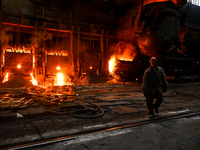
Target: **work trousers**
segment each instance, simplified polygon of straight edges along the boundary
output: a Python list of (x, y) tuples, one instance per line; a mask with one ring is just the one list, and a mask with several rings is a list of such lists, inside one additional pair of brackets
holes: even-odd
[[(155, 94), (151, 94), (149, 93), (146, 98), (147, 105), (148, 109), (148, 113), (153, 115), (154, 113), (153, 109), (156, 108), (158, 108), (161, 104), (163, 102), (163, 98), (162, 93), (161, 93), (157, 90), (156, 89)], [(153, 100), (156, 99), (155, 101)]]

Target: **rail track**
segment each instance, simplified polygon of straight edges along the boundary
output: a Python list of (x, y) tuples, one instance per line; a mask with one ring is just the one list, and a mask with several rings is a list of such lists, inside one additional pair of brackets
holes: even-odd
[(200, 115), (200, 111), (195, 111), (197, 112), (190, 112), (182, 114), (180, 114), (172, 116), (165, 117), (161, 117), (150, 119), (149, 119), (142, 121), (129, 124), (122, 125), (108, 128), (104, 128), (104, 129), (87, 132), (76, 134), (68, 136), (58, 137), (56, 138), (43, 140), (30, 143), (26, 143), (17, 145), (7, 145), (4, 147), (0, 147), (3, 150), (17, 150), (34, 148), (42, 146), (44, 147), (45, 145), (58, 143), (61, 142), (67, 141), (75, 139), (79, 136), (87, 135), (90, 134), (103, 132), (120, 129), (133, 127), (136, 126), (140, 126), (150, 124), (152, 123), (163, 122), (176, 119), (187, 117), (197, 116)]

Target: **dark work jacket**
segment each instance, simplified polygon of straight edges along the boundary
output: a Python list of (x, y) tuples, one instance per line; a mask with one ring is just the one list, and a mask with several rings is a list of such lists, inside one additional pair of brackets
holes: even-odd
[(155, 94), (155, 92), (157, 89), (160, 93), (168, 91), (167, 90), (168, 83), (166, 77), (164, 70), (160, 67), (158, 65), (156, 69), (155, 72), (151, 66), (145, 70), (142, 83), (142, 89), (145, 95), (148, 93), (153, 94)]

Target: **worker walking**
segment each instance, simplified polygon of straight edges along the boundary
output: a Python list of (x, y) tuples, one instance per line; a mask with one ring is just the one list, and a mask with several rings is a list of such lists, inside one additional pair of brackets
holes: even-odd
[[(142, 88), (144, 95), (146, 98), (147, 105), (148, 111), (148, 116), (149, 118), (153, 118), (154, 116), (154, 108), (156, 113), (160, 113), (158, 109), (161, 104), (163, 100), (162, 92), (163, 93), (165, 93), (167, 90), (168, 84), (164, 70), (159, 66), (157, 66), (158, 61), (156, 57), (151, 57), (149, 63), (150, 61), (150, 67), (145, 70), (143, 77), (142, 84)], [(155, 101), (154, 103), (154, 99), (156, 99)]]

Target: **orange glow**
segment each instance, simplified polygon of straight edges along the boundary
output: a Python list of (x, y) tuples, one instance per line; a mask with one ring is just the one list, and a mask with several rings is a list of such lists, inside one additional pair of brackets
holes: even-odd
[(56, 85), (60, 86), (64, 85), (64, 78), (62, 73), (58, 73), (55, 80), (54, 85)]
[(60, 66), (56, 66), (58, 67), (55, 69), (60, 70), (61, 69)]
[(19, 64), (18, 63), (17, 68), (21, 68), (21, 65)]
[(114, 71), (115, 65), (116, 67), (116, 58), (114, 54), (109, 61), (109, 72), (112, 74)]
[(144, 0), (143, 5), (143, 6), (151, 3), (156, 3), (160, 2), (171, 1), (175, 4), (179, 4), (177, 5), (181, 4), (185, 4), (188, 2), (185, 0)]
[(128, 61), (132, 61), (136, 55), (137, 55), (138, 51), (136, 47), (129, 43), (125, 44), (125, 45), (123, 49), (120, 49), (119, 45), (118, 48), (118, 53), (116, 54), (116, 58), (119, 60)]
[(32, 80), (30, 80), (33, 84), (34, 85), (38, 85), (38, 83), (34, 78), (31, 72), (30, 74), (32, 78)]
[(8, 79), (9, 73), (6, 73), (6, 76), (5, 76), (3, 81), (2, 82), (4, 83), (8, 81)]
[(64, 51), (60, 51), (60, 53), (55, 52), (51, 51), (52, 52), (48, 52), (47, 55), (51, 55), (62, 56), (68, 56), (68, 53)]
[(69, 76), (66, 76), (62, 73), (57, 73), (56, 77), (54, 79), (54, 85), (57, 86), (70, 85), (72, 84), (71, 79)]
[(91, 69), (94, 67), (90, 66), (90, 70)]
[(30, 54), (31, 53), (31, 49), (28, 49), (24, 47), (20, 48), (22, 47), (13, 47), (15, 48), (11, 47), (9, 48), (5, 48), (6, 53), (7, 52), (11, 52), (22, 53), (29, 53)]
[(116, 57), (120, 60), (128, 61), (132, 61), (133, 59), (127, 57), (121, 56)]
[(62, 73), (58, 73), (57, 75), (58, 79), (58, 85), (63, 85), (64, 83), (64, 78)]

